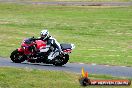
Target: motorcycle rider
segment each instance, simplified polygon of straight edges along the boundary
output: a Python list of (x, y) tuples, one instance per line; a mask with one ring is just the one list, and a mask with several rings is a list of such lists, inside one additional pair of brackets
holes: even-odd
[(48, 50), (48, 60), (52, 60), (54, 57), (55, 52), (57, 52), (61, 53), (62, 52), (61, 47), (57, 40), (51, 36), (50, 35), (48, 30), (42, 30), (40, 33), (40, 37), (37, 39), (34, 40), (43, 40), (46, 44), (46, 45), (50, 47), (50, 48), (53, 47), (53, 48), (52, 52), (51, 50)]

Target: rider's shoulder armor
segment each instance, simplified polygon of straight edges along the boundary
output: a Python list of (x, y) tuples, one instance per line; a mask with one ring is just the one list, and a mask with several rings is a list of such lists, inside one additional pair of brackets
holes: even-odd
[(54, 44), (54, 40), (55, 40), (51, 35), (47, 40), (47, 45), (53, 45)]

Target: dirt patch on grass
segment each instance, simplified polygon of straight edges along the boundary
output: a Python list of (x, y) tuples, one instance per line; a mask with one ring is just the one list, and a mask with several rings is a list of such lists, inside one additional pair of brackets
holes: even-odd
[(92, 2), (82, 1), (84, 2), (76, 1), (46, 1), (42, 2), (41, 0), (41, 2), (37, 1), (39, 2), (29, 1), (24, 1), (10, 0), (0, 0), (0, 2), (16, 3), (19, 4), (36, 4), (51, 5), (56, 5), (69, 6), (69, 5), (72, 6), (70, 5), (74, 6), (72, 5), (79, 6), (132, 6), (132, 2)]

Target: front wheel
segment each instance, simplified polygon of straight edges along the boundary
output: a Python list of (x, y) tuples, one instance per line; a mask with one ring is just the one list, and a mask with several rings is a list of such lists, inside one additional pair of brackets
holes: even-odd
[(53, 61), (53, 65), (57, 66), (61, 66), (67, 63), (69, 59), (69, 55), (65, 54), (67, 55), (61, 55), (56, 57)]
[(11, 60), (16, 63), (20, 63), (24, 61), (25, 61), (25, 55), (24, 57), (23, 53), (19, 52), (17, 48), (16, 50), (13, 51), (10, 56)]

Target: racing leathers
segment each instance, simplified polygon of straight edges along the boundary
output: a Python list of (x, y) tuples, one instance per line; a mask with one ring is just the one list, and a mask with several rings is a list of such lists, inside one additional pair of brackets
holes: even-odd
[(57, 53), (55, 52), (61, 53), (62, 49), (61, 51), (61, 47), (57, 40), (51, 36), (47, 37), (49, 38), (44, 39), (41, 37), (34, 40), (42, 40), (47, 44), (45, 45), (49, 47), (48, 53), (47, 51), (48, 57), (48, 59), (51, 60), (56, 56), (53, 56)]

